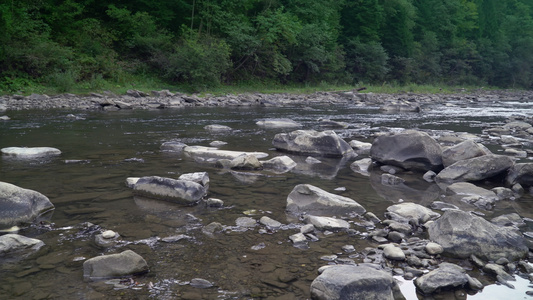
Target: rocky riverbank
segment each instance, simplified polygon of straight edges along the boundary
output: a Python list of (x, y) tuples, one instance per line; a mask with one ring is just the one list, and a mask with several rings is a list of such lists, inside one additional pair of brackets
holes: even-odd
[(533, 91), (511, 91), (507, 90), (495, 91), (485, 91), (481, 90), (474, 93), (438, 94), (417, 94), (413, 93), (387, 94), (362, 93), (355, 91), (329, 92), (318, 92), (311, 94), (265, 94), (255, 93), (235, 95), (215, 96), (207, 95), (203, 96), (174, 93), (167, 90), (153, 91), (150, 94), (135, 90), (129, 90), (125, 95), (117, 95), (109, 92), (99, 93), (93, 93), (83, 96), (71, 94), (62, 94), (51, 96), (41, 94), (0, 96), (0, 110), (51, 109), (96, 110), (145, 109), (158, 109), (203, 106), (276, 106), (299, 105), (336, 104), (347, 103), (364, 106), (380, 106), (383, 110), (392, 112), (399, 111), (420, 111), (422, 105), (455, 102), (460, 102), (465, 105), (472, 102), (519, 101), (533, 101)]

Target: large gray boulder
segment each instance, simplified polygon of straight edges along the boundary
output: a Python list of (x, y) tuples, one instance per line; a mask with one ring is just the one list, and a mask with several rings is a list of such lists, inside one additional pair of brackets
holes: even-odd
[(426, 171), (430, 170), (437, 171), (442, 169), (442, 151), (440, 145), (431, 137), (426, 133), (412, 130), (408, 130), (398, 133), (379, 136), (374, 141), (371, 148), (370, 153), (371, 158), (381, 163), (400, 167), (405, 169), (412, 170)]
[(382, 270), (378, 270), (373, 267), (362, 264), (358, 266), (350, 265), (342, 265), (328, 266), (311, 284), (310, 290), (312, 299), (319, 300), (335, 300), (354, 299), (377, 300), (396, 300), (405, 299), (392, 275)]
[(441, 245), (444, 250), (444, 254), (454, 257), (461, 258), (466, 258), (473, 254), (483, 259), (495, 261), (501, 258), (506, 258), (512, 261), (522, 258), (529, 252), (523, 235), (519, 232), (507, 227), (502, 227), (491, 223), (483, 218), (458, 210), (449, 210), (444, 212), (443, 216), (428, 225), (428, 229), (429, 239)]
[(136, 183), (133, 188), (136, 195), (144, 196), (145, 197), (166, 200), (187, 205), (197, 203), (206, 193), (206, 189), (201, 184), (187, 180), (179, 180), (156, 176), (148, 176), (144, 177), (141, 177)]
[(306, 213), (307, 214), (322, 216), (346, 216), (353, 214), (363, 215), (366, 211), (364, 207), (352, 199), (327, 192), (317, 187), (307, 184), (301, 184), (296, 186), (295, 186), (287, 198), (287, 204), (286, 208), (287, 212), (298, 215)]
[(148, 271), (148, 266), (146, 261), (138, 254), (130, 250), (127, 250), (118, 254), (105, 255), (96, 257), (86, 260), (83, 264), (83, 275), (85, 279), (94, 280), (106, 278), (120, 277), (125, 276), (143, 273)]
[(306, 155), (314, 155), (330, 157), (336, 157), (351, 156), (355, 154), (351, 146), (334, 132), (330, 130), (321, 132), (319, 132), (312, 130), (297, 130), (289, 133), (282, 133), (276, 134), (272, 142), (273, 146), (279, 150)]
[(492, 154), (486, 147), (471, 140), (467, 140), (451, 147), (449, 147), (443, 150), (442, 155), (443, 163), (444, 167), (447, 167), (455, 163), (455, 162), (480, 156)]
[(457, 265), (450, 263), (441, 263), (438, 269), (433, 270), (416, 279), (414, 282), (416, 287), (420, 290), (425, 294), (430, 294), (440, 289), (448, 288), (458, 288), (466, 285), (469, 281), (468, 277), (464, 269)]
[(496, 201), (500, 200), (499, 199), (498, 195), (493, 191), (482, 188), (470, 183), (464, 182), (458, 182), (450, 185), (446, 187), (446, 195), (451, 196), (462, 201), (466, 203), (472, 204), (482, 209), (490, 210)]
[(46, 245), (41, 240), (35, 239), (16, 234), (6, 234), (1, 236), (0, 237), (0, 257), (11, 256), (16, 255), (20, 257), (23, 257), (39, 250), (42, 246)]
[(22, 159), (29, 159), (43, 157), (48, 156), (52, 156), (61, 155), (61, 151), (58, 149), (50, 147), (7, 147), (0, 150), (4, 156), (12, 157)]
[(523, 186), (533, 186), (533, 163), (518, 163), (509, 169), (506, 179), (506, 183), (509, 185), (519, 184)]
[(490, 178), (502, 174), (512, 167), (514, 163), (513, 159), (507, 156), (501, 155), (484, 155), (477, 157), (460, 161), (459, 161), (447, 167), (437, 174), (435, 179), (437, 183), (450, 183), (464, 181), (478, 181)]
[(15, 226), (31, 224), (33, 222), (41, 215), (54, 209), (54, 206), (47, 197), (40, 193), (32, 190), (22, 188), (6, 182), (0, 182), (0, 229), (6, 229)]

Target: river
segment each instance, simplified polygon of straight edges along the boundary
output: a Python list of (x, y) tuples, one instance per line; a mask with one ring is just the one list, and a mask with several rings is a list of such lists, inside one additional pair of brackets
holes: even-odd
[[(289, 118), (302, 124), (305, 129), (324, 130), (317, 119), (326, 118), (350, 124), (347, 128), (335, 130), (342, 138), (371, 142), (375, 133), (409, 128), (425, 130), (432, 133), (463, 132), (481, 136), (483, 129), (504, 124), (505, 119), (513, 115), (533, 116), (533, 102), (498, 102), (427, 106), (419, 113), (385, 114), (375, 107), (319, 105), (315, 107), (183, 108), (179, 109), (103, 111), (31, 110), (9, 112), (11, 120), (0, 122), (0, 148), (15, 146), (45, 146), (59, 148), (63, 154), (53, 159), (24, 161), (4, 158), (0, 160), (0, 180), (40, 192), (48, 197), (56, 207), (49, 223), (20, 230), (20, 234), (42, 240), (47, 245), (34, 256), (17, 262), (4, 261), (0, 267), (0, 299), (308, 299), (309, 287), (319, 267), (330, 263), (327, 256), (336, 255), (340, 259), (362, 260), (365, 248), (378, 246), (365, 237), (366, 228), (354, 224), (355, 232), (323, 233), (305, 249), (294, 247), (287, 237), (297, 232), (300, 225), (285, 214), (286, 197), (297, 184), (306, 183), (353, 199), (381, 218), (387, 207), (402, 200), (428, 205), (440, 196), (436, 185), (422, 181), (422, 174), (402, 173), (410, 190), (389, 191), (370, 177), (356, 173), (349, 168), (351, 161), (320, 158), (321, 164), (309, 166), (304, 163), (306, 157), (290, 156), (302, 166), (286, 174), (259, 172), (253, 174), (228, 172), (175, 153), (159, 151), (165, 141), (180, 141), (187, 144), (208, 146), (211, 141), (228, 142), (220, 149), (267, 152), (270, 158), (281, 154), (271, 147), (274, 134), (287, 130), (259, 128), (255, 122), (268, 118)], [(209, 197), (224, 200), (224, 208), (211, 208), (201, 205), (186, 207), (163, 201), (135, 198), (125, 183), (126, 178), (154, 175), (175, 178), (188, 172), (208, 172), (210, 179)], [(87, 282), (83, 280), (83, 261), (95, 256), (120, 252), (130, 248), (147, 260), (150, 272), (119, 284), (115, 281)], [(493, 278), (473, 271), (487, 287), (475, 296), (455, 291), (455, 299), (503, 299), (525, 299), (529, 281), (518, 277), (514, 289), (495, 284)], [(533, 218), (533, 195), (527, 194), (516, 200), (499, 202), (492, 211), (481, 211), (488, 219), (506, 213), (516, 212), (525, 218)], [(263, 215), (287, 224), (278, 231), (264, 231), (258, 226), (250, 231), (235, 227), (235, 219), (248, 215), (258, 220)], [(119, 233), (123, 241), (118, 247), (103, 249), (93, 244), (94, 232), (108, 228)], [(401, 288), (407, 299), (424, 299), (414, 291), (412, 281), (402, 280)], [(225, 225), (222, 233), (211, 236), (202, 233), (202, 228), (213, 221)], [(226, 125), (233, 129), (230, 133), (216, 134), (205, 131), (204, 126), (212, 124)], [(214, 287), (199, 290), (188, 283), (196, 277), (213, 282)], [(503, 149), (485, 136), (479, 140), (496, 153)], [(183, 234), (188, 237), (170, 244), (157, 239)], [(343, 245), (353, 245), (357, 251), (350, 253), (342, 250)], [(86, 222), (96, 225), (88, 228)], [(454, 261), (467, 267), (467, 263)]]

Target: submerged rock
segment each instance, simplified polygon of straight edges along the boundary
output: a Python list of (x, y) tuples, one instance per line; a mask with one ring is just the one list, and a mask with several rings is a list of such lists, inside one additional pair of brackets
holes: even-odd
[(47, 197), (40, 193), (32, 190), (26, 189), (4, 182), (0, 182), (0, 230), (20, 225), (26, 225), (34, 222), (40, 216), (54, 209), (54, 206)]
[(432, 138), (427, 134), (423, 132), (411, 130), (398, 133), (380, 136), (375, 139), (370, 150), (370, 156), (375, 160), (383, 164), (388, 164), (410, 170), (415, 170), (426, 171), (431, 170), (436, 171), (442, 169), (442, 151), (440, 145)]
[(178, 180), (170, 178), (166, 178), (157, 176), (148, 176), (146, 177), (141, 177), (134, 186), (134, 193), (138, 195), (150, 198), (155, 198), (185, 204), (193, 204), (201, 200), (206, 193), (206, 189), (202, 185), (192, 181), (184, 180)]
[(444, 254), (459, 258), (465, 258), (469, 257), (473, 254), (485, 260), (491, 260), (495, 261), (501, 258), (506, 258), (512, 261), (522, 258), (528, 253), (528, 248), (525, 240), (521, 233), (510, 228), (496, 225), (480, 217), (458, 210), (449, 210), (444, 212), (443, 216), (428, 225), (428, 229), (429, 239), (441, 245), (444, 250)]
[(208, 125), (204, 127), (204, 129), (212, 133), (227, 133), (232, 131), (232, 128), (228, 126), (216, 124), (211, 124), (213, 125)]
[(43, 246), (46, 245), (41, 240), (30, 238), (20, 235), (11, 233), (11, 234), (0, 235), (0, 257), (12, 256), (15, 255), (21, 258), (37, 251)]
[(287, 212), (297, 215), (307, 213), (307, 214), (327, 216), (344, 216), (352, 214), (362, 215), (366, 212), (365, 208), (354, 200), (349, 198), (329, 193), (317, 187), (307, 184), (296, 185), (287, 198), (287, 204), (286, 208)]
[(292, 132), (276, 134), (272, 142), (273, 146), (279, 150), (306, 155), (314, 155), (330, 157), (340, 157), (354, 155), (354, 151), (348, 143), (341, 138), (333, 131), (327, 131), (319, 132), (312, 130), (297, 130)]
[(119, 277), (143, 273), (148, 271), (148, 266), (146, 261), (138, 254), (130, 250), (127, 250), (119, 254), (103, 255), (86, 260), (83, 264), (83, 275), (85, 279), (94, 280), (106, 278)]
[(327, 266), (324, 270), (311, 284), (310, 290), (312, 299), (321, 300), (365, 299), (372, 300), (396, 300), (405, 299), (392, 275), (384, 271), (375, 269), (375, 267), (362, 264), (357, 266), (351, 265), (343, 265)]
[(160, 149), (163, 151), (174, 152), (182, 152), (185, 147), (188, 145), (181, 142), (171, 141), (168, 142), (164, 142), (160, 147)]

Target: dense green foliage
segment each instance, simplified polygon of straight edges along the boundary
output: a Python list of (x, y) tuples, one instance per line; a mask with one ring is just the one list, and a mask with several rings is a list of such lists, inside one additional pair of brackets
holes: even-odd
[(87, 89), (100, 89), (110, 85), (129, 86), (139, 77), (171, 85), (186, 85), (198, 90), (222, 84), (241, 85), (245, 82), (269, 82), (287, 84), (314, 84), (324, 82), (339, 84), (383, 83), (408, 84), (487, 85), (502, 87), (533, 88), (533, 0), (210, 0), (1, 0), (0, 8), (0, 92), (23, 92), (28, 85), (52, 86), (58, 92), (65, 92), (81, 86)]

